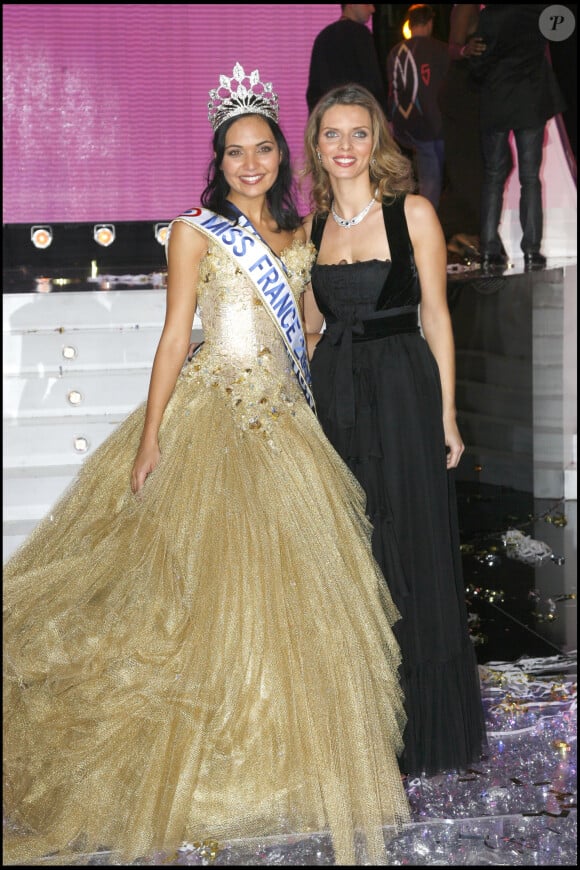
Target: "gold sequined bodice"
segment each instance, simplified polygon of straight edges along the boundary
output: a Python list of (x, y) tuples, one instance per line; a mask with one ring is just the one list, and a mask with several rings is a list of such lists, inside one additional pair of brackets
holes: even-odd
[[(227, 253), (216, 243), (210, 242), (208, 251), (201, 263), (198, 290), (198, 308), (204, 331), (204, 345), (184, 373), (185, 378), (202, 379), (205, 385), (219, 391), (230, 401), (237, 420), (243, 429), (261, 430), (265, 434), (269, 434), (272, 422), (293, 409), (297, 401), (305, 401), (292, 369), (281, 335), (250, 281)], [(288, 281), (297, 304), (308, 280), (315, 253), (313, 246), (296, 240), (282, 252), (281, 257), (288, 271)]]

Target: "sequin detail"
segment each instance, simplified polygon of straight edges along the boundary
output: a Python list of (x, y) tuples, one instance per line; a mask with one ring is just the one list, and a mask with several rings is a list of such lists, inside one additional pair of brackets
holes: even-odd
[[(240, 429), (260, 435), (275, 449), (275, 423), (295, 407), (296, 401), (302, 401), (302, 394), (282, 343), (272, 341), (272, 320), (250, 283), (237, 265), (220, 246), (210, 242), (208, 251), (201, 264), (198, 291), (198, 305), (204, 329), (205, 344), (182, 376), (196, 381), (195, 390), (203, 386), (216, 388), (222, 392)], [(296, 241), (281, 254), (288, 271), (288, 282), (297, 303), (304, 290), (315, 253), (313, 246)]]

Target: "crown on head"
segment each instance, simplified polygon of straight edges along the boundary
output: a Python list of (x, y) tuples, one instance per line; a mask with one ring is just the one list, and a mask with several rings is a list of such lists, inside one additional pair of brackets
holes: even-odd
[[(246, 75), (242, 66), (236, 62), (231, 79), (221, 74), (219, 87), (209, 92), (210, 99), (208, 103), (208, 118), (215, 132), (222, 123), (235, 116), (252, 113), (260, 114), (278, 123), (278, 95), (273, 91), (271, 82), (260, 82), (259, 71), (255, 69), (251, 74)], [(249, 81), (249, 87), (243, 84), (244, 79)]]

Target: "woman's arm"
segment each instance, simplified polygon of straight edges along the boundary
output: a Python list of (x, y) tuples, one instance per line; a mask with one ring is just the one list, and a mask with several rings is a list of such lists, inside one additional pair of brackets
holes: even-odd
[(316, 303), (311, 283), (306, 288), (302, 296), (303, 314), (305, 329), (305, 335), (307, 346), (308, 358), (311, 359), (317, 345), (323, 334), (321, 331), (324, 323), (324, 317), (320, 312)]
[[(309, 282), (301, 298), (306, 341), (307, 345), (308, 358), (311, 359), (317, 344), (322, 336), (321, 330), (324, 324), (324, 318), (317, 305), (312, 288), (312, 286)], [(308, 215), (304, 220), (303, 224), (306, 234), (307, 240), (311, 241), (312, 219), (312, 215)]]
[(164, 412), (174, 389), (188, 349), (197, 301), (196, 289), (200, 262), (207, 249), (207, 241), (200, 233), (183, 222), (178, 221), (172, 227), (168, 250), (168, 275), (165, 322), (154, 360), (150, 381), (143, 432), (131, 476), (131, 488), (134, 493), (139, 493), (147, 477), (157, 466), (160, 456), (158, 434)]
[(424, 336), (437, 362), (441, 380), (445, 442), (448, 449), (447, 468), (456, 467), (465, 449), (456, 422), (455, 389), (455, 350), (451, 319), (447, 301), (447, 255), (444, 235), (435, 211), (430, 202), (422, 196), (408, 195), (405, 201), (405, 211), (421, 288), (421, 323)]

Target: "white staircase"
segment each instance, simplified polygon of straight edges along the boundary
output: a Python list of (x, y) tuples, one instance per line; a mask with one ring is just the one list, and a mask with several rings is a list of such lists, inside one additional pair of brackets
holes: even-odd
[[(84, 460), (147, 395), (151, 366), (165, 317), (165, 290), (138, 290), (3, 294), (3, 562), (13, 552), (50, 508), (72, 480)], [(196, 318), (192, 338), (201, 341), (201, 323)]]
[(478, 481), (533, 493), (536, 498), (576, 500), (577, 376), (577, 264), (564, 261), (539, 272), (506, 274), (500, 279), (475, 278), (467, 282), (459, 294), (455, 286), (452, 298), (452, 317), (456, 346), (456, 396), (459, 427), (467, 448), (458, 470), (458, 479)]

